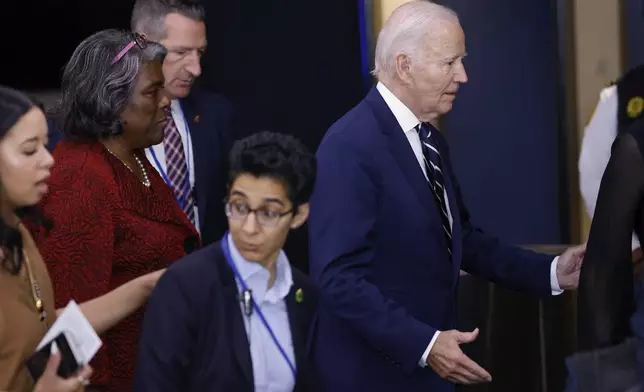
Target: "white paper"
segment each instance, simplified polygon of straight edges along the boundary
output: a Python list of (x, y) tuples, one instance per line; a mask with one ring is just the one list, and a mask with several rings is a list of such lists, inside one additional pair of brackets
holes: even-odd
[[(64, 334), (77, 361), (82, 364), (86, 364), (90, 362), (98, 351), (102, 344), (101, 340), (94, 330), (89, 322), (83, 314), (76, 302), (72, 300), (63, 311), (38, 345), (37, 350), (39, 350), (61, 333)], [(52, 344), (52, 352), (56, 350), (55, 344)]]

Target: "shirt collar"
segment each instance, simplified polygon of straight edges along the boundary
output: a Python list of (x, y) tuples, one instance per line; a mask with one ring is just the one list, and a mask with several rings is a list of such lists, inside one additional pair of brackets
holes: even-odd
[(170, 104), (171, 111), (173, 115), (177, 115), (181, 116), (183, 112), (182, 111), (181, 104), (179, 100), (180, 99), (173, 99)]
[(227, 239), (232, 259), (239, 273), (247, 286), (253, 292), (253, 296), (258, 302), (267, 301), (273, 303), (283, 300), (289, 293), (293, 284), (292, 273), (290, 264), (286, 255), (281, 248), (276, 263), (276, 278), (274, 284), (268, 291), (267, 286), (270, 275), (268, 271), (258, 263), (248, 261), (241, 256), (229, 234)]
[(378, 81), (376, 88), (378, 90), (386, 104), (392, 112), (402, 130), (406, 133), (413, 130), (415, 131), (416, 126), (421, 122), (405, 104), (388, 89), (385, 85)]

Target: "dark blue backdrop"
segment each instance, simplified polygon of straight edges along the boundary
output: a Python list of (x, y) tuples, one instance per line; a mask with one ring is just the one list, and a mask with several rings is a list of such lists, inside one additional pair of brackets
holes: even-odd
[(558, 72), (556, 24), (550, 1), (536, 0), (488, 0), (484, 1), (446, 0), (441, 2), (455, 10), (459, 15), (466, 37), (467, 56), (465, 65), (470, 81), (460, 89), (453, 110), (446, 116), (443, 126), (452, 149), (452, 159), (463, 190), (466, 202), (476, 222), (483, 228), (515, 244), (542, 243), (559, 243), (562, 239), (559, 205), (559, 176), (557, 97), (557, 80)]
[(625, 26), (625, 37), (626, 61), (625, 68), (628, 69), (644, 63), (644, 1), (640, 0), (625, 0), (623, 3), (623, 11), (622, 15)]

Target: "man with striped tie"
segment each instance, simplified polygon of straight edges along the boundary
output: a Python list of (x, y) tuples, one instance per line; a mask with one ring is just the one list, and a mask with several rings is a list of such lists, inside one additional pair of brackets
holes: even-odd
[(228, 154), (234, 139), (231, 128), (231, 107), (227, 100), (218, 95), (193, 88), (193, 84), (201, 72), (200, 59), (206, 49), (205, 10), (198, 0), (136, 0), (132, 15), (132, 30), (145, 35), (147, 39), (158, 42), (165, 46), (168, 52), (163, 65), (165, 81), (165, 92), (171, 97), (171, 105), (167, 112), (164, 142), (146, 149), (147, 157), (165, 181), (173, 190), (177, 201), (199, 232), (204, 245), (220, 240), (227, 226), (223, 205), (225, 193)]
[(491, 375), (463, 353), (458, 345), (475, 340), (479, 331), (463, 332), (456, 330), (456, 295), (460, 269), (537, 296), (547, 297), (577, 286), (584, 247), (572, 248), (555, 258), (506, 245), (477, 229), (471, 221), (451, 166), (446, 139), (430, 123), (451, 109), (459, 86), (468, 81), (462, 60), (465, 55), (464, 34), (455, 12), (429, 1), (415, 0), (406, 3), (396, 9), (382, 28), (377, 41), (374, 73), (379, 82), (359, 104), (330, 128), (318, 149), (318, 178), (310, 206), (310, 274), (320, 288), (320, 300), (311, 347), (312, 358), (322, 379), (324, 391), (454, 391), (455, 383), (470, 384), (491, 381)]

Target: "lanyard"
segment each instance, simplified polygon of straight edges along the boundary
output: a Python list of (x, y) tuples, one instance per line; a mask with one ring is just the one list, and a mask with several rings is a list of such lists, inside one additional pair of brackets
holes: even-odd
[[(184, 121), (184, 131), (186, 136), (185, 140), (187, 144), (186, 149), (186, 165), (188, 178), (178, 199), (176, 192), (173, 192), (176, 200), (182, 209), (186, 206), (190, 190), (190, 164), (191, 152), (190, 148), (191, 142), (190, 137), (190, 133), (187, 120), (182, 110), (182, 114)], [(153, 159), (158, 170), (166, 184), (173, 189), (173, 185), (159, 161), (154, 150), (151, 145), (148, 149)], [(166, 161), (166, 167), (167, 165), (167, 159)]]
[[(252, 307), (257, 314), (270, 335), (275, 344), (288, 365), (293, 374), (294, 378), (296, 377), (296, 368), (289, 358), (269, 325), (256, 301), (251, 298)], [(228, 263), (232, 269), (243, 290), (244, 294), (251, 293), (234, 263), (232, 259), (228, 242), (229, 235), (227, 231), (220, 243), (225, 257)]]

